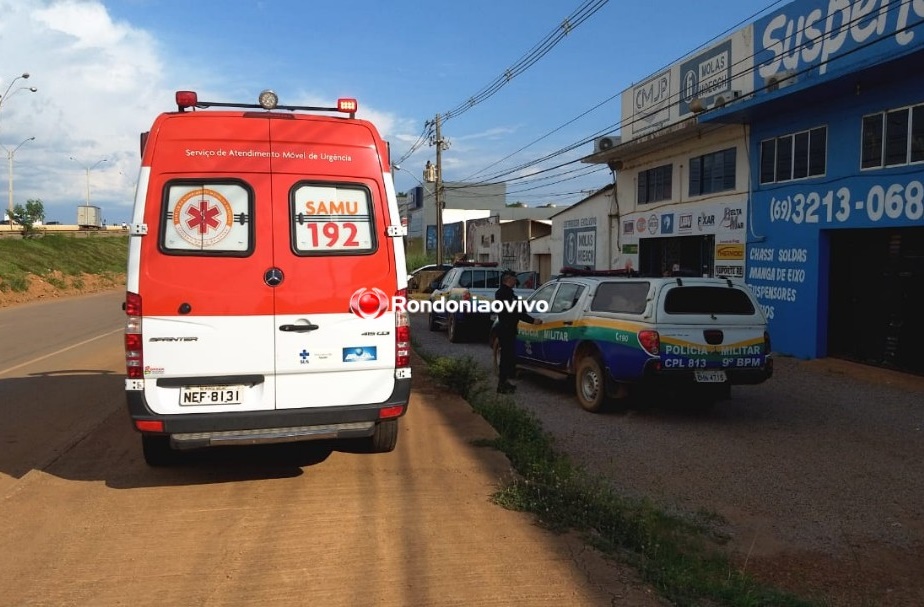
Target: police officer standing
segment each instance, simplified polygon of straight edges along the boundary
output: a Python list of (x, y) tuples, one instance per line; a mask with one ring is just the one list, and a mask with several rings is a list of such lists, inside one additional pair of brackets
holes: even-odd
[[(500, 351), (499, 372), (497, 392), (504, 394), (513, 393), (517, 387), (509, 382), (514, 374), (516, 365), (515, 352), (515, 343), (517, 332), (517, 325), (521, 321), (537, 324), (541, 324), (541, 320), (533, 317), (524, 311), (516, 310), (513, 305), (509, 307), (505, 304), (502, 310), (498, 313), (497, 336)], [(507, 270), (502, 273), (500, 286), (495, 293), (495, 300), (503, 302), (514, 302), (519, 299), (513, 290), (517, 283), (516, 275), (513, 271)]]

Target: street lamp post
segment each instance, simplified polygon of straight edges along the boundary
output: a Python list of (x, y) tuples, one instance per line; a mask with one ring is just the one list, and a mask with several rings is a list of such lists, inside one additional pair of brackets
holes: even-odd
[[(13, 229), (13, 167), (13, 157), (16, 151), (22, 145), (28, 141), (34, 140), (34, 136), (25, 140), (18, 145), (11, 151), (1, 144), (0, 145), (7, 152), (9, 168), (9, 182), (8, 186), (9, 194), (9, 213), (10, 229)], [(15, 83), (21, 79), (27, 79), (31, 76), (27, 71), (12, 79), (0, 99), (0, 111), (5, 101), (13, 94), (22, 89), (26, 89), (32, 92), (39, 90), (35, 87), (21, 87), (11, 94), (10, 91)]]
[(26, 143), (35, 139), (34, 136), (24, 140), (14, 148), (12, 150), (8, 149), (4, 146), (0, 145), (7, 152), (9, 172), (8, 189), (8, 216), (10, 223), (10, 229), (13, 230), (13, 211), (14, 207), (13, 186), (13, 161), (15, 153), (20, 147)]
[[(2, 109), (3, 104), (11, 95), (10, 91), (15, 83), (20, 79), (27, 79), (30, 77), (30, 73), (25, 72), (11, 80), (9, 85), (0, 98), (0, 109)], [(12, 93), (14, 94), (19, 90), (26, 89), (33, 93), (39, 90), (35, 87), (27, 87), (23, 86)]]
[(104, 162), (107, 162), (107, 159), (102, 159), (98, 161), (92, 165), (85, 165), (73, 157), (69, 158), (82, 166), (85, 170), (86, 176), (86, 206), (90, 206), (90, 182), (89, 175), (91, 170), (99, 165)]

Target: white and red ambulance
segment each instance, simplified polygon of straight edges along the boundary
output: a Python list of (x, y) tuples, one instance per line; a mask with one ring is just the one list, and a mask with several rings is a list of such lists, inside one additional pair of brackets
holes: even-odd
[(388, 452), (396, 446), (399, 419), (406, 411), (411, 383), (409, 322), (405, 312), (392, 306), (392, 298), (405, 296), (406, 273), (401, 224), (390, 166), (388, 145), (370, 122), (355, 118), (356, 100), (342, 99), (331, 108), (280, 105), (273, 91), (263, 91), (257, 104), (202, 102), (193, 91), (176, 93), (177, 111), (161, 114), (141, 139), (142, 160), (131, 224), (126, 303), (127, 406), (134, 426), (141, 434), (144, 457), (150, 466), (173, 463), (179, 450), (222, 445), (253, 444), (321, 439), (359, 439), (373, 452)]

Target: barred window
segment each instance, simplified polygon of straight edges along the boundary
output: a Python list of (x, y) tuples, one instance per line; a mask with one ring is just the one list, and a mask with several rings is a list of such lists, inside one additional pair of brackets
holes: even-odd
[(787, 181), (812, 177), (822, 176), (826, 173), (827, 127), (819, 127), (808, 130), (784, 135), (761, 142), (760, 179), (761, 184)]
[(672, 174), (673, 166), (669, 164), (640, 172), (638, 173), (638, 203), (643, 204), (672, 199)]
[(689, 174), (689, 196), (696, 196), (734, 189), (736, 178), (736, 148), (730, 148), (690, 159)]
[(861, 155), (860, 164), (862, 169), (869, 169), (899, 166), (924, 161), (924, 104), (920, 104), (864, 116), (861, 123)]

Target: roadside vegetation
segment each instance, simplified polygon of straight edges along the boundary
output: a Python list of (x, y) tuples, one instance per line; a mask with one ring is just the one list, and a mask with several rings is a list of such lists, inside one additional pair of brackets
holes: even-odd
[(128, 236), (75, 237), (60, 235), (44, 235), (36, 238), (0, 238), (0, 291), (26, 292), (29, 288), (30, 275), (38, 276), (58, 289), (81, 288), (85, 275), (97, 276), (116, 285), (124, 275), (127, 263)]
[(820, 605), (762, 584), (737, 567), (721, 549), (722, 539), (711, 532), (707, 521), (689, 519), (667, 513), (650, 503), (626, 498), (557, 451), (553, 439), (534, 415), (519, 407), (511, 397), (497, 394), (492, 390), (487, 373), (472, 357), (452, 358), (430, 356), (415, 343), (415, 350), (426, 360), (431, 377), (469, 402), (475, 411), (494, 427), (500, 437), (485, 444), (506, 454), (518, 474), (517, 479), (494, 495), (495, 502), (507, 508), (534, 513), (545, 528), (558, 532), (574, 530), (581, 534), (586, 542), (608, 556), (629, 563), (666, 598), (678, 605), (725, 605), (737, 607), (790, 607)]
[(430, 255), (418, 253), (411, 254), (406, 257), (406, 262), (407, 272), (410, 272), (422, 266), (436, 263), (435, 255)]

